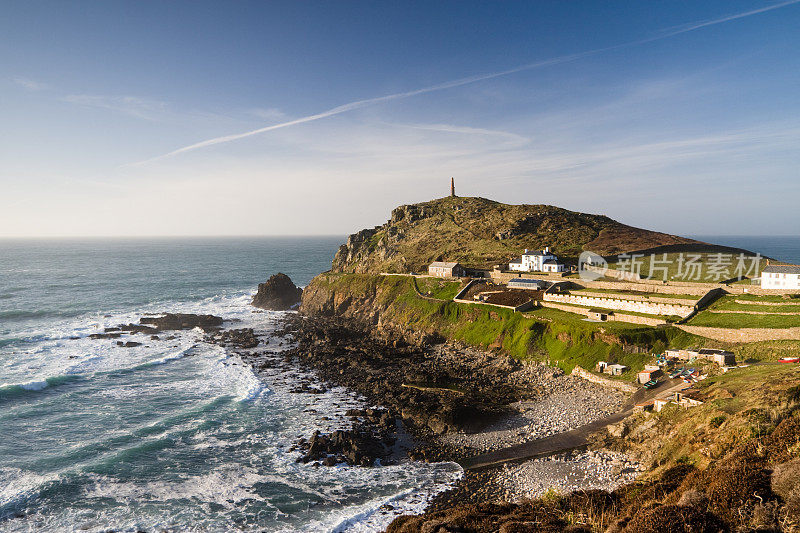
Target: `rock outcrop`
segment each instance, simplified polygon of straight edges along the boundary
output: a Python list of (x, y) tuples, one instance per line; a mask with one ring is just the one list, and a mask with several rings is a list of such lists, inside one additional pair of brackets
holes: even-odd
[(302, 295), (302, 289), (296, 286), (286, 274), (278, 273), (270, 277), (267, 282), (259, 284), (257, 292), (252, 301), (252, 305), (259, 308), (270, 310), (287, 310), (299, 303)]
[[(223, 321), (222, 317), (211, 315), (204, 315), (177, 313), (165, 313), (164, 315), (152, 317), (142, 317), (140, 320), (140, 325), (150, 326), (159, 331), (180, 330), (191, 329), (198, 327), (207, 332), (213, 331), (217, 329), (222, 325)], [(136, 329), (134, 324), (134, 327), (124, 327), (134, 332)], [(141, 332), (147, 331), (139, 328)]]
[(603, 215), (580, 213), (548, 205), (508, 205), (482, 198), (448, 197), (424, 203), (400, 206), (394, 209), (385, 224), (353, 233), (334, 256), (331, 271), (365, 273), (421, 271), (432, 261), (442, 260), (463, 262), (469, 265), (489, 267), (521, 253), (524, 249), (550, 246), (560, 257), (576, 257), (585, 249), (604, 255), (641, 250), (670, 245), (704, 244), (690, 239), (628, 226)]

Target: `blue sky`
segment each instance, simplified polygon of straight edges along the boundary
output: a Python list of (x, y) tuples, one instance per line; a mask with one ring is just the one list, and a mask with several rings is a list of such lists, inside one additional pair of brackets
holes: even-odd
[(679, 234), (800, 234), (800, 101), (800, 2), (706, 1), (553, 2), (4, 2), (0, 33), (0, 236), (343, 234), (384, 222), (393, 206), (444, 196), (454, 175), (459, 193), (514, 203), (547, 203), (585, 212), (602, 213), (629, 224)]

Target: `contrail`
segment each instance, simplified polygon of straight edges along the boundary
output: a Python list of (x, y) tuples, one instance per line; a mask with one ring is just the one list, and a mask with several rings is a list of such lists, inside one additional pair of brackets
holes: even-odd
[(241, 133), (217, 137), (189, 145), (158, 156), (131, 164), (131, 166), (138, 166), (209, 146), (226, 143), (271, 131), (326, 118), (380, 103), (467, 85), (516, 73), (569, 62), (605, 52), (657, 41), (710, 26), (735, 20), (770, 11), (798, 3), (800, 0), (790, 0), (769, 6), (697, 23), (693, 23), (654, 37), (557, 57), (527, 64), (501, 71), (461, 78), (419, 89), (359, 100), (341, 105), (319, 113)]

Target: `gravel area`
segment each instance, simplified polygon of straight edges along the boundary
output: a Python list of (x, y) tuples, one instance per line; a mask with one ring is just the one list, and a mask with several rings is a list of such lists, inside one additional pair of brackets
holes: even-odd
[(451, 433), (440, 438), (443, 444), (472, 449), (477, 453), (489, 451), (567, 431), (618, 412), (626, 400), (626, 396), (622, 393), (593, 384), (579, 378), (565, 375), (558, 370), (540, 364), (528, 364), (523, 369), (509, 375), (509, 381), (539, 388), (543, 391), (540, 400), (519, 402), (511, 405), (517, 412), (478, 433)]
[(563, 494), (577, 490), (600, 489), (611, 491), (620, 486), (634, 481), (637, 476), (646, 469), (643, 465), (629, 459), (623, 454), (604, 451), (589, 451), (585, 452), (572, 452), (529, 461), (519, 464), (505, 465), (497, 475), (497, 481), (505, 490), (505, 498), (509, 501), (518, 501), (539, 496), (551, 489)]

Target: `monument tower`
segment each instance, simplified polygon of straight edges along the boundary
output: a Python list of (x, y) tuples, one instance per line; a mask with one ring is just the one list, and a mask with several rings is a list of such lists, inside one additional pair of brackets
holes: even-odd
[(451, 197), (455, 197), (456, 196), (455, 192), (454, 179), (455, 178), (451, 177), (450, 191), (450, 195)]

